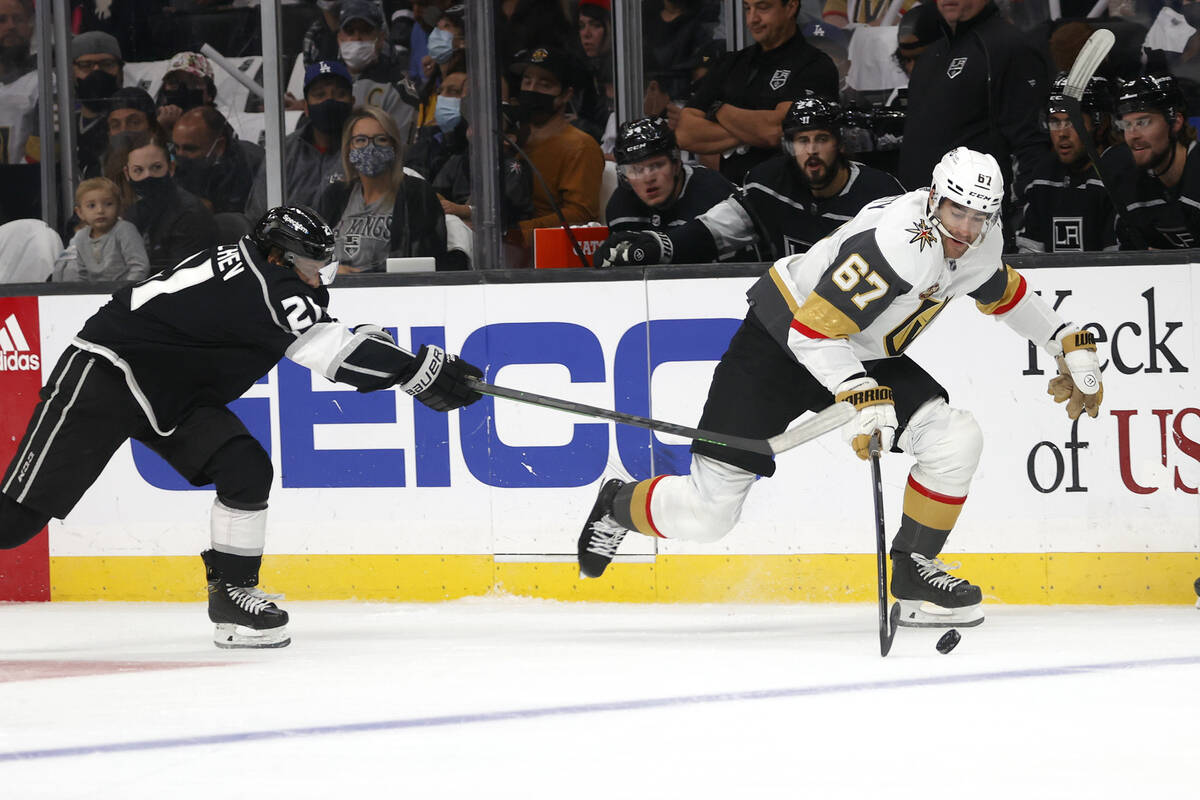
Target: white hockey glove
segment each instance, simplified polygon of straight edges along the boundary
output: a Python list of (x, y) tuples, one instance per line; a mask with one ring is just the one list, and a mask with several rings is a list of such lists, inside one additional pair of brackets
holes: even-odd
[(1073, 330), (1063, 335), (1059, 341), (1064, 353), (1056, 358), (1059, 374), (1049, 381), (1047, 393), (1052, 395), (1056, 403), (1066, 403), (1067, 414), (1071, 420), (1077, 420), (1085, 409), (1091, 418), (1097, 417), (1103, 394), (1103, 389), (1095, 339), (1090, 331)]
[(870, 437), (877, 429), (880, 433), (881, 452), (889, 452), (892, 446), (898, 424), (891, 388), (877, 385), (874, 379), (863, 377), (846, 380), (838, 386), (834, 400), (848, 402), (858, 410), (857, 416), (842, 427), (842, 438), (850, 444), (860, 459), (868, 460)]
[(468, 362), (455, 355), (446, 353), (443, 349), (434, 345), (423, 345), (414, 358), (412, 372), (399, 376), (398, 384), (403, 391), (415, 397), (427, 406), (437, 411), (448, 411), (468, 405), (480, 399), (481, 395), (466, 382), (467, 375), (482, 379), (482, 371)]

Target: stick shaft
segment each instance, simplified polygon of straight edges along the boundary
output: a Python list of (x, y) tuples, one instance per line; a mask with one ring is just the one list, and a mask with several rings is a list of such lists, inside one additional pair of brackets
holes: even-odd
[(877, 583), (879, 636), (881, 657), (886, 657), (889, 653), (893, 638), (892, 627), (889, 621), (887, 601), (888, 597), (886, 544), (885, 537), (885, 522), (880, 461), (880, 436), (877, 432), (872, 435), (870, 446), (870, 460), (875, 517), (875, 535), (877, 554)]

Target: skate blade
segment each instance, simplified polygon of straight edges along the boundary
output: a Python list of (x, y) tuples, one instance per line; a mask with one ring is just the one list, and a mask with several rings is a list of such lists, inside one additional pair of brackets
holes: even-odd
[(981, 605), (977, 605), (954, 609), (941, 607), (925, 601), (898, 600), (901, 612), (896, 624), (903, 627), (926, 628), (943, 628), (972, 627), (982, 624), (984, 617)]
[(217, 623), (214, 628), (213, 641), (218, 648), (225, 649), (257, 649), (280, 648), (288, 646), (291, 642), (286, 626), (271, 629), (257, 630), (230, 623)]

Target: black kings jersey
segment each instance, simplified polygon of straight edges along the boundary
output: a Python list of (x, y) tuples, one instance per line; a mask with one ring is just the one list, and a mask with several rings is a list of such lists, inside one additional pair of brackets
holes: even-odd
[(1026, 189), (1022, 223), (1016, 234), (1016, 242), (1023, 252), (1072, 252), (1117, 250), (1114, 208), (1107, 190), (1090, 166), (1082, 172), (1072, 171), (1053, 154), (1048, 154), (1033, 172), (1033, 179)]
[(682, 185), (679, 195), (672, 204), (652, 208), (644, 203), (626, 181), (621, 181), (609, 199), (606, 208), (606, 219), (610, 232), (655, 230), (664, 231), (670, 227), (684, 224), (699, 216), (732, 194), (735, 186), (717, 171), (700, 166), (682, 165)]
[[(1193, 141), (1187, 148), (1186, 162), (1179, 185), (1169, 188), (1147, 171), (1137, 167), (1127, 146), (1122, 145), (1109, 148), (1101, 158), (1120, 194), (1120, 201), (1124, 206), (1120, 213), (1123, 225), (1137, 230), (1147, 247), (1159, 249), (1176, 249), (1200, 246), (1200, 150)], [(1135, 249), (1136, 244), (1128, 240), (1122, 229), (1121, 249)]]
[(130, 390), (159, 434), (167, 435), (182, 416), (196, 406), (228, 403), (241, 395), (285, 356), (330, 378), (343, 381), (364, 389), (385, 388), (412, 359), (407, 352), (362, 335), (354, 335), (327, 314), (328, 291), (306, 285), (293, 270), (267, 262), (247, 236), (238, 242), (198, 252), (175, 266), (119, 291), (83, 325), (73, 344), (104, 357), (124, 372)]

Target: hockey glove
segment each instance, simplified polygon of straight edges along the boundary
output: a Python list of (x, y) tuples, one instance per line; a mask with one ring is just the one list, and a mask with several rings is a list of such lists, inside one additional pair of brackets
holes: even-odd
[(869, 445), (871, 434), (879, 430), (882, 452), (890, 451), (898, 425), (891, 388), (877, 385), (874, 379), (863, 377), (848, 380), (839, 385), (834, 400), (848, 402), (858, 410), (857, 416), (842, 427), (843, 439), (850, 444), (860, 459), (867, 460), (869, 456)]
[(446, 353), (443, 349), (434, 345), (423, 345), (414, 358), (412, 373), (399, 376), (398, 384), (401, 389), (436, 411), (448, 411), (468, 405), (480, 399), (481, 395), (467, 384), (466, 377), (482, 378), (482, 371), (455, 355)]
[(1103, 389), (1095, 339), (1093, 333), (1086, 331), (1071, 331), (1060, 339), (1063, 355), (1057, 357), (1059, 375), (1049, 380), (1048, 393), (1052, 395), (1056, 403), (1066, 403), (1067, 414), (1071, 420), (1077, 420), (1085, 409), (1091, 418), (1097, 417), (1103, 394)]
[(593, 259), (594, 266), (600, 268), (654, 265), (671, 263), (673, 252), (673, 245), (671, 239), (665, 235), (654, 231), (619, 232), (612, 235), (596, 249)]

